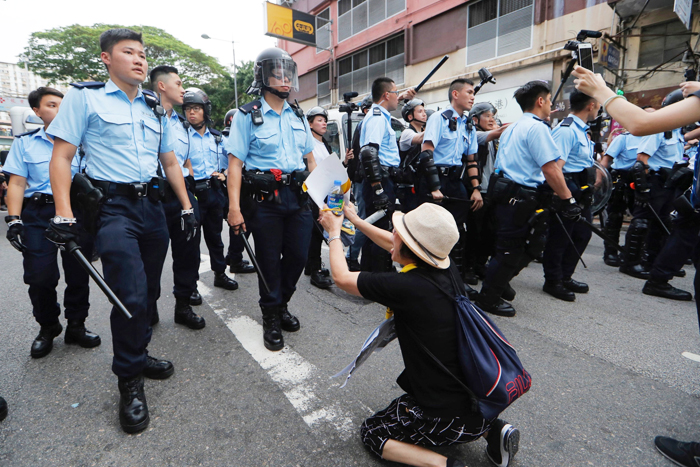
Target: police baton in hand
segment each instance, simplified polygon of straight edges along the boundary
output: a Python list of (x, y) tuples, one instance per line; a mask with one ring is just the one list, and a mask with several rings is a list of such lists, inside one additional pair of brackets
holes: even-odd
[(78, 261), (83, 268), (92, 278), (107, 297), (110, 302), (114, 306), (128, 319), (132, 319), (132, 316), (123, 304), (107, 284), (103, 278), (99, 273), (86, 258), (80, 249), (80, 246), (73, 240), (67, 242), (63, 247), (69, 253)]
[(618, 242), (614, 240), (586, 219), (586, 218), (582, 217), (578, 220), (588, 226), (591, 230), (591, 231), (597, 235), (606, 242), (615, 248), (623, 254), (627, 254), (627, 250), (621, 246), (620, 246)]
[(240, 232), (240, 236), (243, 242), (244, 246), (255, 269), (257, 274), (265, 289), (267, 294), (271, 294), (271, 290), (263, 275), (256, 257), (252, 250), (252, 249), (244, 232)]
[(583, 267), (587, 269), (587, 267), (583, 259), (581, 254), (578, 250), (571, 236), (564, 225), (562, 220), (558, 212), (554, 212), (554, 214), (560, 225), (565, 234), (578, 257), (583, 266)]
[[(449, 55), (445, 55), (428, 74), (414, 89), (417, 94), (420, 90), (427, 82), (444, 64), (449, 58)], [(408, 102), (408, 100), (405, 101)]]

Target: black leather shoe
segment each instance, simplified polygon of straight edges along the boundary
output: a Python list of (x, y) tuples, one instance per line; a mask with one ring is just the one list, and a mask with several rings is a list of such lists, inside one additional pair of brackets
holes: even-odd
[(686, 276), (686, 272), (684, 269), (680, 269), (680, 270), (674, 273), (674, 277), (677, 277), (682, 278)]
[(214, 284), (215, 287), (223, 288), (227, 290), (234, 290), (238, 289), (238, 283), (234, 280), (228, 277), (224, 271), (220, 273), (215, 273), (215, 277)]
[(570, 278), (571, 279), (564, 279), (562, 282), (565, 288), (573, 292), (578, 293), (586, 293), (590, 290), (588, 284), (574, 280)]
[(466, 284), (473, 285), (477, 285), (478, 283), (478, 278), (475, 273), (473, 269), (469, 269), (465, 270), (463, 274), (463, 280)]
[(120, 425), (125, 432), (131, 434), (137, 433), (147, 428), (150, 420), (148, 410), (144, 389), (144, 381), (142, 375), (131, 379), (119, 378), (118, 386), (120, 394), (120, 400), (119, 413)]
[(330, 272), (326, 269), (320, 269), (322, 270), (314, 271), (311, 275), (311, 284), (317, 287), (323, 289), (327, 289), (334, 283), (330, 277)]
[(619, 267), (621, 263), (620, 264), (620, 259), (618, 254), (616, 253), (606, 253), (603, 258), (606, 265), (613, 267)]
[(230, 266), (230, 273), (246, 274), (255, 272), (255, 268), (247, 260), (243, 260), (236, 264)]
[(201, 296), (198, 291), (199, 290), (195, 290), (190, 297), (190, 305), (193, 306), (197, 306), (201, 305), (203, 301)]
[(158, 380), (166, 379), (173, 375), (174, 371), (174, 366), (170, 361), (164, 360), (159, 360), (151, 356), (147, 356), (146, 366), (143, 370), (143, 376), (152, 379), (160, 379)]
[(353, 272), (357, 272), (361, 271), (361, 267), (359, 261), (356, 259), (352, 259), (346, 258), (346, 260), (348, 267), (349, 271)]
[(681, 301), (692, 301), (692, 294), (672, 286), (666, 281), (656, 281), (652, 279), (647, 281), (644, 286), (642, 291), (644, 294)]
[(648, 279), (650, 276), (650, 271), (640, 264), (629, 266), (623, 265), (620, 266), (619, 271), (630, 276), (641, 279)]
[(280, 327), (280, 309), (277, 307), (261, 307), (263, 314), (263, 334), (264, 344), (267, 349), (273, 351), (281, 350), (284, 346), (284, 341)]
[(176, 303), (174, 311), (174, 319), (175, 323), (184, 325), (191, 329), (197, 330), (205, 327), (206, 323), (204, 318), (194, 313), (188, 299), (184, 299), (176, 298)]
[(556, 298), (565, 301), (573, 302), (575, 299), (575, 294), (564, 286), (563, 281), (546, 281), (543, 287), (543, 291)]
[(69, 320), (66, 329), (65, 336), (64, 334), (66, 344), (77, 344), (84, 348), (92, 348), (100, 345), (101, 341), (100, 336), (85, 329), (84, 321), (73, 321)]
[(46, 326), (42, 326), (39, 333), (32, 344), (30, 353), (32, 358), (41, 358), (49, 354), (53, 347), (53, 339), (59, 335), (63, 329), (61, 323), (55, 323), (57, 324)]
[(490, 304), (481, 300), (479, 296), (475, 299), (475, 304), (483, 311), (495, 315), (507, 317), (511, 317), (515, 316), (516, 312), (512, 305), (509, 304), (500, 299), (494, 304)]
[(280, 315), (281, 329), (287, 332), (295, 332), (300, 329), (300, 325), (299, 321), (295, 316), (290, 314), (286, 305), (285, 305), (280, 308)]
[(501, 299), (508, 301), (513, 301), (516, 295), (516, 291), (508, 284), (501, 295)]
[(2, 421), (7, 417), (8, 413), (8, 407), (6, 402), (4, 398), (0, 397), (0, 421)]

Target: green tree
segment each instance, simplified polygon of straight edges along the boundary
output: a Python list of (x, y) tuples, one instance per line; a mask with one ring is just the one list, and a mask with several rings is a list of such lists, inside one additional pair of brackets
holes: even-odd
[[(226, 113), (231, 109), (236, 108), (235, 100), (234, 81), (233, 76), (225, 75), (216, 78), (209, 83), (204, 84), (200, 87), (209, 97), (212, 103), (212, 118), (215, 128), (223, 129), (223, 121)], [(238, 87), (238, 105), (241, 106), (256, 99), (258, 97), (249, 95), (245, 92), (252, 83), (254, 76), (253, 68), (254, 64), (251, 60), (238, 65), (236, 74)]]
[[(23, 54), (21, 66), (26, 62), (29, 69), (53, 83), (62, 83), (72, 81), (105, 81), (109, 78), (107, 71), (100, 58), (99, 38), (101, 33), (109, 29), (123, 27), (119, 25), (96, 24), (92, 26), (71, 25), (33, 33)], [(130, 26), (129, 29), (142, 32), (149, 69), (165, 63), (176, 67), (187, 86), (197, 86), (228, 76), (227, 70), (214, 58), (197, 49), (192, 48), (161, 29), (149, 26)]]

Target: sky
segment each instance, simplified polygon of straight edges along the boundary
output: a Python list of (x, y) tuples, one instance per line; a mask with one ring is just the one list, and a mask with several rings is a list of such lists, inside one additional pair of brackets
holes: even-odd
[[(262, 49), (275, 46), (276, 39), (264, 35), (264, 25), (263, 2), (259, 0), (214, 0), (186, 2), (182, 0), (139, 1), (121, 0), (114, 2), (99, 0), (0, 0), (0, 17), (2, 21), (3, 43), (0, 49), (0, 62), (16, 63), (27, 44), (30, 35), (34, 32), (76, 24), (88, 26), (98, 23), (128, 25), (147, 25), (162, 29), (183, 42), (216, 58), (226, 67), (232, 67), (233, 55), (231, 40), (235, 42), (236, 63), (253, 60)], [(201, 39), (202, 33), (224, 41)]]

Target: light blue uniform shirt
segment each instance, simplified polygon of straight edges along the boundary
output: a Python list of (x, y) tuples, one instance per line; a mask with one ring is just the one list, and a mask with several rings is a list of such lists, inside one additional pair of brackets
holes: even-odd
[(683, 158), (685, 141), (681, 133), (680, 129), (674, 129), (670, 139), (664, 138), (664, 133), (660, 133), (643, 137), (638, 149), (638, 153), (643, 153), (650, 156), (648, 163), (650, 170), (658, 170), (663, 167), (670, 168), (677, 162), (681, 162)]
[(560, 151), (553, 139), (548, 124), (531, 113), (526, 112), (518, 121), (508, 127), (501, 136), (495, 165), (497, 170), (503, 173), (505, 177), (521, 185), (535, 188), (545, 182), (545, 178), (541, 170), (542, 166), (549, 162), (558, 160), (561, 156)]
[(82, 142), (85, 153), (86, 174), (93, 179), (121, 183), (147, 182), (157, 175), (159, 143), (161, 153), (166, 153), (175, 149), (174, 139), (167, 123), (159, 122), (153, 111), (147, 104), (140, 88), (134, 101), (130, 102), (126, 94), (110, 80), (103, 87), (95, 88), (71, 89), (66, 95), (62, 102), (57, 115), (46, 132), (51, 136), (60, 138), (78, 147)]
[(398, 145), (396, 141), (396, 134), (391, 126), (391, 115), (385, 108), (374, 103), (363, 120), (360, 137), (360, 148), (370, 144), (376, 144), (379, 148), (379, 156), (380, 164), (384, 166), (398, 167), (400, 163), (400, 158)]
[[(50, 184), (49, 169), (49, 164), (52, 156), (53, 144), (47, 136), (43, 127), (35, 133), (16, 138), (13, 142), (2, 171), (14, 175), (26, 178), (27, 186), (24, 193), (25, 198), (31, 197), (34, 193), (53, 194)], [(80, 160), (77, 152), (71, 164), (72, 176), (78, 173)]]
[(203, 136), (191, 127), (188, 129), (190, 145), (189, 155), (192, 165), (195, 180), (209, 179), (214, 172), (219, 172), (223, 170), (221, 165), (223, 150), (224, 150), (223, 141), (217, 144), (215, 136), (207, 128)]
[(171, 116), (166, 118), (175, 144), (174, 151), (178, 161), (178, 163), (182, 169), (183, 177), (189, 176), (189, 170), (183, 166), (189, 157), (189, 145), (188, 134), (179, 118), (177, 112), (173, 109)]
[(573, 173), (580, 172), (585, 169), (592, 166), (594, 161), (593, 152), (594, 145), (587, 135), (588, 125), (575, 115), (569, 113), (569, 117), (573, 118), (573, 123), (569, 126), (558, 125), (551, 133), (552, 137), (557, 145), (560, 153), (565, 161), (565, 164), (562, 169), (563, 173)]
[(230, 133), (225, 146), (225, 154), (231, 154), (243, 162), (248, 170), (268, 171), (272, 169), (278, 169), (285, 173), (290, 173), (296, 170), (305, 170), (305, 166), (303, 156), (313, 151), (314, 146), (312, 134), (305, 118), (300, 119), (285, 100), (281, 115), (277, 114), (267, 103), (264, 98), (260, 98), (262, 105), (261, 109), (264, 121), (261, 125), (253, 124), (251, 116), (241, 111), (236, 113), (231, 124)]
[(614, 138), (607, 150), (606, 154), (614, 159), (614, 162), (611, 167), (612, 169), (627, 170), (633, 166), (637, 159), (638, 150), (642, 137), (635, 136), (629, 133), (625, 133)]
[(466, 126), (467, 116), (461, 116), (449, 105), (444, 112), (452, 111), (452, 118), (456, 117), (457, 121), (456, 131), (449, 130), (449, 119), (441, 112), (435, 112), (427, 121), (423, 142), (431, 142), (434, 147), (433, 155), (434, 163), (441, 166), (462, 166), (462, 154), (470, 155), (478, 152), (478, 146), (476, 128), (468, 131)]

